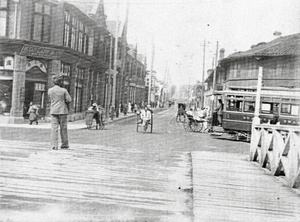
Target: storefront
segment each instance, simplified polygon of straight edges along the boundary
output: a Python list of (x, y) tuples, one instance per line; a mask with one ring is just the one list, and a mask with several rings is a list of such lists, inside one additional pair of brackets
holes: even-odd
[(43, 46), (42, 44), (32, 45), (17, 40), (18, 44), (6, 43), (0, 43), (0, 115), (10, 116), (11, 123), (23, 123), (26, 118), (30, 102), (39, 107), (40, 118), (45, 118), (49, 117), (50, 105), (47, 94), (48, 89), (53, 86), (52, 79), (52, 74), (61, 73), (64, 77), (64, 86), (69, 92), (73, 100), (70, 109), (69, 121), (83, 118), (86, 107), (90, 105), (91, 100), (99, 102), (104, 95), (104, 91), (100, 86), (100, 80), (105, 80), (105, 75), (106, 67), (104, 63), (99, 62), (92, 57), (68, 50), (63, 50), (58, 47), (48, 46)]

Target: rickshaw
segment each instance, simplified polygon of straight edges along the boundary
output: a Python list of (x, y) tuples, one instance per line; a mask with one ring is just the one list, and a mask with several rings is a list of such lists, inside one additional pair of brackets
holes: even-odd
[(183, 121), (182, 118), (182, 116), (185, 121), (186, 108), (186, 104), (184, 103), (178, 103), (178, 109), (176, 119), (177, 123), (178, 121), (182, 122)]
[[(186, 113), (186, 117), (187, 121), (185, 121), (183, 125), (185, 130), (188, 131), (197, 132), (206, 131), (204, 130), (209, 130), (208, 123), (209, 125), (209, 120), (205, 118), (201, 118), (197, 116), (191, 115), (193, 114)], [(204, 129), (204, 125), (206, 122), (206, 129)]]
[[(137, 113), (137, 121), (136, 128), (136, 132), (139, 132), (139, 127), (142, 127), (142, 122), (141, 118), (140, 114), (141, 115), (139, 111)], [(151, 118), (148, 123), (148, 126), (146, 126), (146, 131), (149, 125), (150, 127), (150, 133), (152, 133), (153, 129), (153, 112), (150, 108), (151, 116)]]
[(87, 127), (87, 129), (91, 129), (93, 124), (94, 116), (95, 112), (98, 112), (99, 123), (98, 125), (96, 120), (96, 129), (102, 130), (104, 129), (104, 125), (103, 112), (102, 110), (97, 111), (91, 110), (87, 110), (86, 113), (85, 119)]

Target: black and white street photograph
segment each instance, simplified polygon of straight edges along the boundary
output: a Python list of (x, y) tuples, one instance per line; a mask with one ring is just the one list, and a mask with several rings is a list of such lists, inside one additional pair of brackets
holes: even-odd
[(0, 0), (0, 222), (300, 222), (300, 0)]

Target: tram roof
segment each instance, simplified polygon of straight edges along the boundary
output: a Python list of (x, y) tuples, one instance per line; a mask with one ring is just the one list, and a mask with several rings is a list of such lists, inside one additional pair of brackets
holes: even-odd
[[(291, 91), (273, 90), (261, 90), (261, 96), (265, 96), (280, 97), (289, 97), (300, 99), (300, 94), (299, 92)], [(239, 91), (229, 90), (226, 90), (222, 91), (217, 91), (213, 94), (218, 95), (231, 95), (252, 96), (256, 96), (257, 92)]]

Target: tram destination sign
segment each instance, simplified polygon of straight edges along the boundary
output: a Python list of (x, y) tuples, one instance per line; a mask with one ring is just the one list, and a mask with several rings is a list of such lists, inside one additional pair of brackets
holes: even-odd
[(46, 47), (35, 46), (31, 45), (27, 45), (25, 44), (22, 48), (20, 54), (21, 55), (36, 57), (40, 58), (53, 59), (60, 59), (62, 55), (63, 51)]

